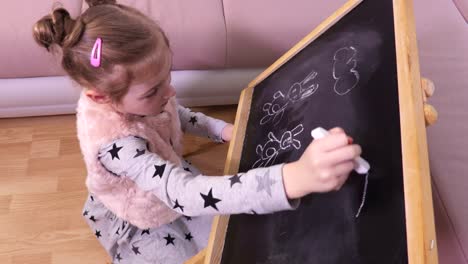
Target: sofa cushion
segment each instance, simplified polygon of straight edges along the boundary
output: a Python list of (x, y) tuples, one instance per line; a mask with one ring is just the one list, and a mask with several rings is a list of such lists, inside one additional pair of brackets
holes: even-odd
[[(157, 21), (166, 33), (169, 39), (174, 54), (173, 59), (173, 70), (206, 69), (221, 68), (225, 66), (225, 57), (226, 37), (222, 5), (221, 0), (199, 0), (195, 1), (173, 0), (117, 0), (118, 3), (131, 6), (136, 8)], [(87, 4), (83, 1), (83, 10), (87, 8)]]
[[(53, 1), (47, 0), (37, 0), (33, 1), (25, 0), (17, 0), (15, 1), (4, 1), (0, 10), (0, 17), (7, 18), (0, 23), (0, 31), (2, 35), (2, 47), (0, 50), (0, 78), (15, 78), (44, 76), (63, 75), (64, 73), (57, 64), (56, 58), (46, 51), (46, 49), (41, 47), (33, 40), (32, 31), (34, 23), (42, 17), (50, 13), (54, 6)], [(80, 13), (82, 2), (77, 0), (60, 0), (63, 5), (71, 14), (73, 18)]]
[[(285, 52), (310, 32), (326, 18), (347, 1), (345, 0), (330, 0), (325, 2), (319, 1), (301, 0), (297, 0), (293, 2), (280, 0), (223, 0), (227, 31), (227, 67), (261, 67), (270, 65)], [(270, 6), (274, 8), (267, 8)]]

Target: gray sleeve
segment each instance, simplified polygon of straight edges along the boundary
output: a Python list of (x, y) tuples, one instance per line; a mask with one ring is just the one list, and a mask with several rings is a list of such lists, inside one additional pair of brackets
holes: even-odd
[(227, 124), (225, 121), (207, 116), (202, 113), (197, 112), (193, 112), (188, 108), (178, 105), (178, 111), (182, 130), (188, 133), (203, 137), (207, 137), (217, 142), (225, 142), (222, 138), (222, 131)]
[(299, 200), (288, 200), (285, 193), (282, 177), (282, 164), (264, 168), (253, 169), (245, 173), (240, 173), (235, 175), (219, 176), (194, 175), (189, 171), (163, 159), (156, 154), (149, 152), (146, 148), (146, 140), (131, 136), (114, 141), (101, 149), (99, 155), (100, 160), (104, 167), (119, 177), (130, 177), (140, 189), (151, 192), (176, 212), (189, 216), (221, 214), (237, 214), (241, 213), (258, 214), (265, 214), (283, 210), (291, 210), (297, 208)]

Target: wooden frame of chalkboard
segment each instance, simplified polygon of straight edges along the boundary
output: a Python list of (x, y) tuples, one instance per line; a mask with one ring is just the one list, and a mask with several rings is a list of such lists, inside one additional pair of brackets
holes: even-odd
[[(435, 234), (431, 186), (423, 108), (423, 101), (413, 11), (412, 0), (393, 0), (393, 8), (397, 70), (402, 159), (407, 241), (407, 253), (409, 263), (438, 263), (437, 248)], [(292, 58), (305, 47), (316, 39), (360, 4), (364, 0), (350, 0), (324, 21), (308, 35), (299, 42), (256, 78), (242, 91), (236, 117), (233, 139), (230, 145), (224, 173), (229, 174), (238, 173), (253, 94), (255, 87)], [(221, 260), (229, 220), (229, 216), (217, 216), (214, 221), (208, 245), (205, 251), (204, 264), (218, 264)], [(198, 262), (203, 258), (197, 257)]]

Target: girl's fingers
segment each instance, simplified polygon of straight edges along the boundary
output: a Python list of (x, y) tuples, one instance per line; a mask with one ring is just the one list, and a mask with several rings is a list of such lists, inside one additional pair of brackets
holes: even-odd
[(317, 146), (320, 150), (324, 152), (328, 152), (344, 146), (348, 145), (348, 140), (347, 135), (343, 133), (338, 132), (336, 133), (327, 135), (327, 136), (321, 139), (317, 140)]
[(345, 178), (344, 174), (340, 179), (346, 179), (344, 180), (337, 185), (334, 189), (335, 191), (339, 191), (345, 183), (347, 178), (346, 176)]
[(335, 188), (336, 191), (340, 190), (344, 184), (345, 184), (347, 180), (349, 175), (349, 171), (347, 172), (345, 172), (345, 173), (338, 176), (338, 182)]
[(337, 177), (343, 177), (343, 174), (347, 179), (346, 175), (347, 175), (353, 170), (354, 166), (354, 162), (352, 161), (346, 161), (344, 162), (339, 164), (334, 167), (334, 172), (336, 175), (340, 175)]
[[(338, 127), (336, 127), (328, 131), (333, 134), (341, 133), (345, 133), (345, 132), (342, 128)], [(353, 138), (348, 136), (348, 144), (352, 144), (354, 142)]]
[(325, 167), (337, 165), (347, 161), (351, 161), (360, 156), (361, 152), (361, 147), (358, 145), (353, 144), (355, 145), (346, 145), (344, 146), (328, 152), (327, 153), (323, 153), (321, 158), (320, 159), (320, 165)]
[(343, 129), (339, 127), (336, 127), (329, 130), (329, 132), (333, 134), (338, 133), (345, 133)]

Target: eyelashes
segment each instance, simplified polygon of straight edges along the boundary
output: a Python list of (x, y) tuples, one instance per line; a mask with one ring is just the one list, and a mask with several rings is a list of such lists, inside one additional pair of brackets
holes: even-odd
[(149, 98), (155, 95), (159, 89), (159, 87), (155, 87), (157, 88), (154, 88), (152, 92), (143, 98)]
[(143, 97), (144, 98), (146, 99), (151, 97), (155, 95), (161, 88), (162, 87), (165, 85), (166, 85), (170, 84), (171, 80), (170, 75), (169, 78), (168, 78), (164, 81), (163, 82), (156, 85), (149, 94)]

